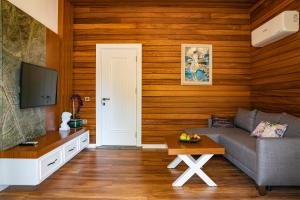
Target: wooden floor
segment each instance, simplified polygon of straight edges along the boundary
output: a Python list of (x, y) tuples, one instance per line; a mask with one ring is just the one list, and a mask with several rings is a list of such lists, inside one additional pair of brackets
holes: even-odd
[(191, 200), (198, 199), (250, 199), (254, 198), (259, 199), (300, 199), (300, 187), (276, 187), (267, 196), (259, 197), (253, 181), (222, 157), (215, 157), (204, 166), (204, 169), (207, 173), (218, 185), (218, 187), (207, 187), (199, 178), (195, 176), (185, 185), (181, 188), (172, 188), (171, 183), (187, 168), (182, 164), (176, 169), (169, 170), (165, 167), (174, 158), (167, 155), (166, 151), (158, 150), (100, 149), (94, 150), (85, 150), (40, 185), (36, 187), (11, 187), (0, 193), (0, 200), (23, 200), (73, 199), (100, 199), (129, 200), (133, 199), (140, 200), (145, 200), (160, 199), (158, 200), (170, 199), (174, 200), (179, 199)]

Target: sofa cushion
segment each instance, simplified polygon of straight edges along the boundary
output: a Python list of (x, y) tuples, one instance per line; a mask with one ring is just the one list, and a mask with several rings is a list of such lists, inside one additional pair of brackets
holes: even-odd
[(240, 108), (239, 108), (236, 116), (234, 122), (236, 126), (245, 130), (249, 132), (252, 132), (256, 126), (254, 128), (254, 124), (256, 113), (257, 111), (255, 110), (251, 111), (246, 109)]
[(255, 118), (255, 122), (254, 127), (257, 127), (260, 122), (265, 121), (272, 123), (279, 123), (281, 117), (281, 113), (267, 113), (260, 111), (258, 111)]
[(220, 144), (224, 146), (226, 154), (230, 155), (232, 157), (236, 160), (237, 160), (241, 163), (248, 169), (253, 172), (256, 172), (256, 138), (254, 137), (249, 136), (249, 134), (244, 132), (240, 131), (237, 129), (236, 131), (231, 133), (225, 134), (220, 136)]
[(281, 114), (280, 123), (283, 123), (288, 125), (285, 135), (285, 137), (293, 137), (295, 136), (300, 137), (300, 118), (296, 117), (286, 113)]

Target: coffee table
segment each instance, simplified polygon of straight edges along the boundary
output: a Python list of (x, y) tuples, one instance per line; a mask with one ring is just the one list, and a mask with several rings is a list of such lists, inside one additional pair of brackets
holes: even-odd
[[(173, 169), (177, 167), (181, 161), (187, 164), (189, 168), (179, 177), (174, 181), (172, 185), (176, 187), (179, 187), (186, 183), (195, 173), (209, 186), (217, 186), (215, 182), (201, 169), (208, 161), (211, 158), (216, 154), (223, 155), (225, 152), (224, 148), (219, 144), (215, 142), (205, 135), (201, 135), (201, 140), (197, 143), (183, 143), (179, 141), (179, 137), (178, 133), (173, 135), (168, 135), (166, 138), (166, 143), (168, 147), (168, 155), (175, 155), (177, 156), (168, 166), (169, 169)], [(201, 155), (196, 161), (191, 155)]]

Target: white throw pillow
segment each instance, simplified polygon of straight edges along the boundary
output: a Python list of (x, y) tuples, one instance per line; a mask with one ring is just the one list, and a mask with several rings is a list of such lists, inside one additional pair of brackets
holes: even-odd
[(268, 122), (263, 121), (259, 123), (255, 129), (251, 134), (251, 136), (255, 136), (265, 138), (270, 138), (268, 137), (275, 138), (283, 137), (283, 136), (286, 130), (288, 125), (286, 124), (273, 124), (269, 122)]

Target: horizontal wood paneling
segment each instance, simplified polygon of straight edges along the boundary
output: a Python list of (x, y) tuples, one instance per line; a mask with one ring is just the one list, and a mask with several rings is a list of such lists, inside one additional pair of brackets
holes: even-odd
[(48, 106), (45, 108), (46, 112), (46, 131), (58, 131), (61, 119), (61, 113), (64, 111), (70, 111), (70, 96), (72, 93), (72, 43), (72, 24), (73, 19), (72, 14), (72, 6), (68, 0), (59, 0), (58, 8), (59, 12), (59, 18), (58, 23), (59, 25), (58, 34), (55, 33), (48, 29), (46, 33), (46, 61), (47, 67), (54, 69), (58, 72), (57, 102), (57, 104), (52, 106)]
[[(253, 48), (252, 53), (251, 81), (252, 93), (252, 101), (253, 107), (266, 111), (273, 112), (286, 112), (300, 116), (300, 70), (299, 66), (300, 62), (300, 34), (299, 32), (286, 38), (262, 48)], [(251, 15), (252, 23), (252, 27), (255, 28), (285, 10), (300, 10), (300, 1), (290, 0), (265, 0), (263, 4), (262, 4), (253, 11)]]
[(58, 28), (60, 44), (60, 68), (59, 81), (60, 89), (59, 96), (61, 104), (61, 112), (67, 111), (70, 112), (71, 110), (71, 103), (70, 98), (73, 92), (72, 79), (73, 61), (72, 57), (73, 47), (73, 36), (72, 32), (73, 28), (73, 6), (69, 0), (58, 0), (59, 14), (59, 19)]
[[(51, 68), (56, 70), (59, 75), (60, 75), (60, 65), (59, 60), (60, 62), (59, 56), (60, 58), (59, 50), (60, 46), (59, 45), (59, 38), (57, 34), (48, 29), (47, 28), (46, 35), (46, 39), (47, 43), (46, 48), (46, 63), (47, 67)], [(57, 104), (56, 105), (48, 106), (45, 108), (46, 112), (46, 129), (47, 131), (51, 131), (58, 130), (59, 126), (61, 112), (62, 102), (61, 94), (62, 82), (58, 82), (57, 100)], [(69, 80), (72, 80), (71, 76)]]
[[(73, 0), (74, 6), (74, 24), (73, 28), (74, 42), (73, 60), (74, 64), (73, 75), (73, 91), (83, 96), (91, 96), (91, 101), (85, 103), (81, 114), (82, 118), (87, 118), (91, 135), (95, 134), (95, 44), (100, 43), (143, 43), (143, 66), (142, 135), (142, 143), (163, 143), (165, 134), (179, 133), (186, 127), (202, 127), (207, 126), (207, 120), (211, 114), (233, 115), (239, 107), (250, 107), (250, 79), (249, 75), (250, 57), (250, 17), (248, 11), (253, 4), (253, 0), (207, 1), (158, 1), (154, 0), (132, 1), (107, 1), (100, 3), (96, 1), (79, 1)], [(180, 86), (181, 43), (208, 44), (213, 44), (213, 86)]]

